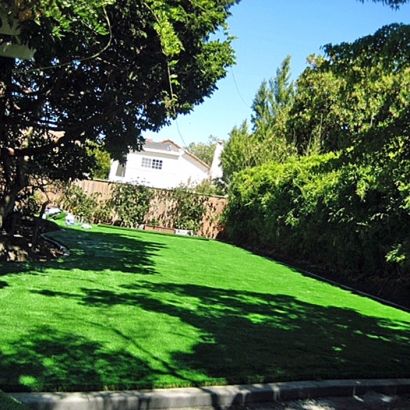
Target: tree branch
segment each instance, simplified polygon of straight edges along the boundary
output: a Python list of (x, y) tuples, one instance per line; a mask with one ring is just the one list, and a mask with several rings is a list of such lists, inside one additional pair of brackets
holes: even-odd
[[(38, 147), (17, 148), (5, 147), (0, 147), (0, 159), (4, 160), (6, 158), (15, 157), (13, 158), (38, 155), (49, 151), (56, 147), (60, 146), (64, 143), (79, 140), (86, 131), (95, 126), (100, 124), (102, 121), (114, 116), (120, 112), (126, 107), (122, 106), (113, 108), (111, 104), (104, 112), (94, 116), (83, 122), (65, 128), (64, 133), (61, 137), (57, 137), (51, 142)], [(56, 131), (55, 129), (48, 131)]]

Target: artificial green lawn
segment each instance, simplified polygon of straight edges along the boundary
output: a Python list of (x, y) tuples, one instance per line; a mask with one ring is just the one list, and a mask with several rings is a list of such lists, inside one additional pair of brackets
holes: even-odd
[(1, 340), (0, 345), (0, 388), (6, 391), (121, 389), (300, 380), (306, 379), (410, 377), (410, 314), (379, 303), (306, 276), (295, 270), (224, 243), (107, 227), (95, 227), (88, 231), (75, 227), (51, 235), (68, 246), (71, 254), (64, 259), (44, 264), (8, 264), (0, 267)]

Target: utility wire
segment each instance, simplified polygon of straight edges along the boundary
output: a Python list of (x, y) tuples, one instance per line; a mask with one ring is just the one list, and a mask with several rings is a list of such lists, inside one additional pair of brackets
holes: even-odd
[(181, 139), (183, 143), (183, 147), (187, 147), (187, 145), (184, 140), (179, 128), (178, 121), (179, 120), (175, 119), (175, 122), (179, 136)]
[(237, 84), (233, 69), (233, 67), (230, 67), (230, 71), (232, 75), (234, 82), (236, 90), (241, 100), (245, 105), (247, 108), (251, 108), (245, 101), (240, 92)]
[[(236, 90), (240, 98), (243, 103), (247, 108), (251, 109), (251, 107), (246, 103), (239, 90), (235, 76), (233, 71), (233, 67), (230, 67), (230, 71), (232, 75), (232, 79), (233, 78)], [(184, 147), (187, 147), (187, 145), (185, 142), (179, 127), (177, 118), (176, 120), (175, 118), (175, 122), (179, 136), (182, 142)]]

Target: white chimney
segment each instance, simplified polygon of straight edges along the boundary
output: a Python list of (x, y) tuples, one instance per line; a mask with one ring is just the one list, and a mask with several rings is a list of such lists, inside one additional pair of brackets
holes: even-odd
[(223, 172), (222, 173), (221, 161), (220, 157), (223, 150), (223, 142), (219, 140), (216, 144), (212, 163), (210, 173), (211, 178), (213, 179), (217, 179), (222, 178)]

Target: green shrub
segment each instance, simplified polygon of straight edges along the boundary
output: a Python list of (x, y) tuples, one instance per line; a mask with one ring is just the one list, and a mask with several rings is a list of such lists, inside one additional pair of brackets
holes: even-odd
[(115, 183), (112, 192), (112, 196), (108, 203), (116, 214), (119, 225), (126, 227), (136, 227), (144, 222), (149, 209), (151, 199), (153, 198), (153, 191), (148, 187), (142, 185), (138, 185), (121, 183)]
[(408, 273), (410, 244), (407, 238), (410, 226), (409, 215), (406, 205), (410, 202), (407, 187), (403, 181), (402, 190), (397, 189), (397, 179), (391, 169), (374, 157), (363, 159), (358, 163), (348, 160), (345, 155), (331, 154), (289, 159), (285, 164), (272, 164), (247, 170), (236, 175), (230, 188), (229, 202), (224, 217), (232, 240), (240, 244), (273, 251), (281, 255), (341, 271), (358, 272), (368, 275), (398, 273)]
[(62, 195), (58, 202), (59, 206), (75, 215), (79, 220), (86, 222), (92, 222), (95, 211), (98, 206), (98, 197), (101, 195), (98, 193), (94, 193), (90, 195), (83, 191), (83, 189), (77, 185), (72, 183), (70, 184), (64, 184), (62, 187)]
[(0, 390), (0, 409), (3, 410), (28, 410), (27, 406), (17, 400), (9, 395), (4, 393)]
[(181, 185), (172, 191), (172, 197), (175, 202), (174, 213), (174, 220), (175, 228), (180, 229), (192, 230), (194, 233), (198, 232), (201, 226), (202, 218), (206, 210), (204, 203), (205, 199), (204, 197), (187, 190), (185, 186)]

